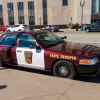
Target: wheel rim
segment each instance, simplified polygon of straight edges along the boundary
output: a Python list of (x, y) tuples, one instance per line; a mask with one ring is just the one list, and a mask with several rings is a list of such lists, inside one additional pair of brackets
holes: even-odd
[(68, 75), (69, 71), (68, 70), (65, 66), (61, 66), (59, 69), (59, 72), (61, 76), (65, 76)]
[(65, 66), (60, 66), (58, 69), (58, 75), (62, 77), (64, 77), (68, 76), (70, 72), (68, 68)]

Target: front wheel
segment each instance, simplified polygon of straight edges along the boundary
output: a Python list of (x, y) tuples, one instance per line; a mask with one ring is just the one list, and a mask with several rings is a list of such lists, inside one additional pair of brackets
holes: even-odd
[(73, 79), (74, 78), (76, 73), (74, 67), (72, 63), (68, 61), (61, 60), (61, 61), (56, 62), (54, 65), (53, 69), (53, 73), (55, 76), (64, 77), (71, 79)]

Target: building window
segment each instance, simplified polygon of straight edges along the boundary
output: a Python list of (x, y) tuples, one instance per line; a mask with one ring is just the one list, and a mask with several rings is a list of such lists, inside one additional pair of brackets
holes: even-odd
[(92, 0), (92, 14), (95, 15), (100, 13), (100, 0)]
[(28, 4), (28, 11), (29, 21), (29, 25), (34, 25), (35, 23), (35, 19), (34, 6), (34, 1), (29, 1)]
[(100, 0), (92, 0), (92, 22), (100, 21)]
[[(47, 11), (47, 0), (42, 0), (43, 12), (43, 24), (46, 25), (48, 24)], [(40, 19), (40, 24), (41, 22), (41, 17)]]
[(0, 7), (0, 25), (3, 25), (3, 9), (1, 4)]
[(62, 0), (62, 2), (63, 6), (67, 6), (68, 4), (68, 0)]
[(23, 2), (19, 2), (17, 3), (18, 9), (18, 14), (19, 24), (24, 24), (25, 23), (24, 20), (24, 3)]
[(7, 5), (8, 11), (8, 15), (9, 25), (14, 25), (14, 14), (13, 3), (11, 2), (10, 1)]

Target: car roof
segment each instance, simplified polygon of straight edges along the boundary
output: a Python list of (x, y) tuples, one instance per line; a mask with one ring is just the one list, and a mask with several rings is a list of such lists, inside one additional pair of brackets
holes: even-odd
[(25, 34), (29, 34), (33, 36), (36, 36), (37, 34), (48, 33), (45, 31), (36, 31), (38, 32), (30, 31), (24, 31), (20, 32), (7, 32), (3, 34), (10, 34), (14, 35)]

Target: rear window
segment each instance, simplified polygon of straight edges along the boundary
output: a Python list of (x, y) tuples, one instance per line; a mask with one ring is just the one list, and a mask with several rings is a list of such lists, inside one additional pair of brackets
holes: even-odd
[(0, 41), (0, 45), (6, 45), (11, 46), (15, 44), (16, 42), (16, 35), (8, 34), (7, 35), (3, 35), (1, 40)]

